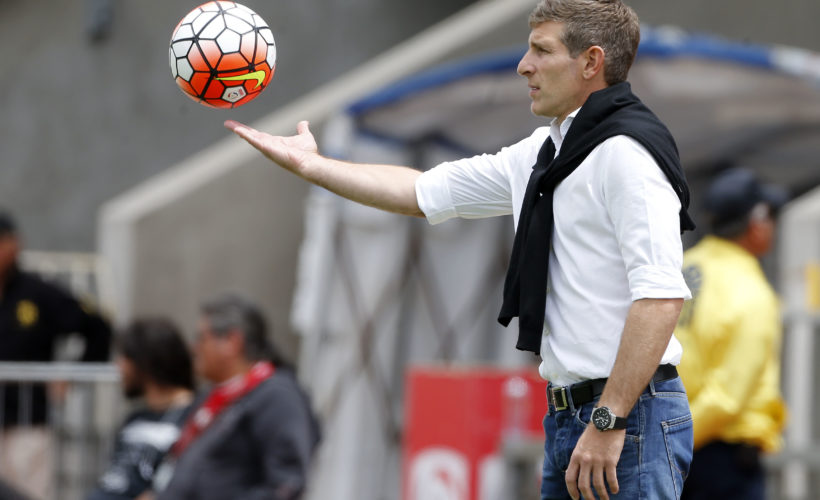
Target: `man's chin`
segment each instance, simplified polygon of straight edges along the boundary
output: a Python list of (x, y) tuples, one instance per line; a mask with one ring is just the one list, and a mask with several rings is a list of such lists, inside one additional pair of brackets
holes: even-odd
[(533, 115), (546, 118), (551, 119), (555, 116), (554, 115), (546, 112), (538, 106), (536, 102), (532, 102), (530, 108)]

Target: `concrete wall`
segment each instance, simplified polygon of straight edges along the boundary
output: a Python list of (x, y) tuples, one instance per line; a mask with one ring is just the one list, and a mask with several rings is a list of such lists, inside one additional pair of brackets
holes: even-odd
[[(0, 0), (0, 100), (3, 118), (0, 122), (0, 205), (17, 212), (30, 248), (57, 250), (92, 250), (95, 246), (95, 216), (100, 203), (164, 170), (226, 135), (221, 122), (228, 117), (243, 120), (255, 120), (466, 5), (472, 0), (353, 0), (243, 1), (268, 21), (277, 40), (279, 57), (277, 73), (268, 90), (250, 105), (234, 111), (218, 111), (202, 107), (183, 96), (171, 79), (167, 50), (170, 34), (180, 18), (202, 1), (51, 0), (47, 1)], [(95, 7), (108, 4), (114, 9), (110, 35), (97, 43), (90, 42), (86, 29)]]
[(288, 319), (302, 225), (301, 210), (306, 187), (284, 171), (272, 169), (261, 156), (224, 175), (208, 176), (191, 188), (196, 194), (165, 199), (134, 216), (118, 217), (119, 211), (109, 215), (107, 237), (103, 239), (103, 254), (113, 271), (115, 318), (120, 323), (141, 315), (169, 315), (190, 334), (197, 318), (199, 303), (220, 291), (234, 290), (249, 296), (262, 307), (271, 323), (277, 342), (291, 357), (295, 357), (295, 339), (289, 335)]
[[(93, 219), (101, 203), (176, 163), (225, 135), (221, 122), (226, 117), (255, 120), (399, 42), (424, 27), (474, 2), (467, 0), (354, 0), (244, 1), (269, 21), (279, 46), (279, 69), (270, 88), (249, 107), (229, 112), (206, 109), (185, 98), (172, 83), (167, 65), (167, 41), (177, 20), (199, 2), (173, 0), (162, 2), (131, 2), (120, 0), (53, 0), (45, 1), (1, 0), (0, 9), (0, 99), (4, 117), (0, 124), (0, 205), (18, 212), (30, 248), (57, 250), (90, 250), (96, 246)], [(758, 0), (690, 0), (686, 2), (635, 0), (630, 1), (645, 22), (721, 34), (736, 39), (801, 46), (820, 51), (820, 33), (814, 23), (820, 16), (820, 3), (813, 0), (782, 0), (775, 3)], [(86, 29), (94, 6), (108, 3), (114, 8), (110, 36), (97, 44), (89, 42)], [(526, 27), (522, 19), (521, 39), (526, 38)]]

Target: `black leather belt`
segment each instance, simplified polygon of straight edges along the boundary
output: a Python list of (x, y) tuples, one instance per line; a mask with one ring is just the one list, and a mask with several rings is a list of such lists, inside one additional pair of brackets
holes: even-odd
[[(550, 384), (548, 391), (548, 396), (554, 410), (561, 411), (569, 408), (569, 398), (566, 396), (569, 394), (573, 403), (576, 408), (579, 406), (590, 402), (602, 394), (607, 378), (601, 378), (581, 382), (568, 386), (554, 386)], [(678, 374), (675, 366), (667, 364), (659, 366), (652, 378), (653, 383), (657, 383), (675, 378), (679, 375)]]

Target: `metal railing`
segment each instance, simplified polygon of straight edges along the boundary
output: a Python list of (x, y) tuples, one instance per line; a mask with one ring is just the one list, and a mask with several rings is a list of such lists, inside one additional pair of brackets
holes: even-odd
[[(112, 363), (69, 363), (65, 362), (41, 363), (10, 362), (0, 364), (0, 450), (4, 445), (3, 441), (12, 427), (7, 427), (2, 420), (4, 413), (5, 390), (14, 386), (18, 392), (18, 408), (17, 421), (12, 428), (23, 429), (38, 426), (46, 429), (53, 444), (50, 463), (41, 465), (51, 468), (52, 486), (48, 489), (54, 493), (47, 500), (78, 500), (83, 498), (94, 485), (108, 460), (115, 431), (122, 419), (124, 407), (119, 385), (119, 372)], [(49, 386), (48, 409), (48, 418), (45, 426), (33, 423), (31, 406), (35, 387)]]

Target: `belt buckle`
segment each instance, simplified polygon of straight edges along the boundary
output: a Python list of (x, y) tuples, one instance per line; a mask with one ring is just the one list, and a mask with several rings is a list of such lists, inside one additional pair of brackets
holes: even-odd
[[(561, 411), (569, 408), (567, 396), (567, 391), (565, 386), (558, 387), (550, 387), (550, 393), (553, 405), (556, 411)], [(559, 396), (560, 398), (560, 404), (559, 401)]]

